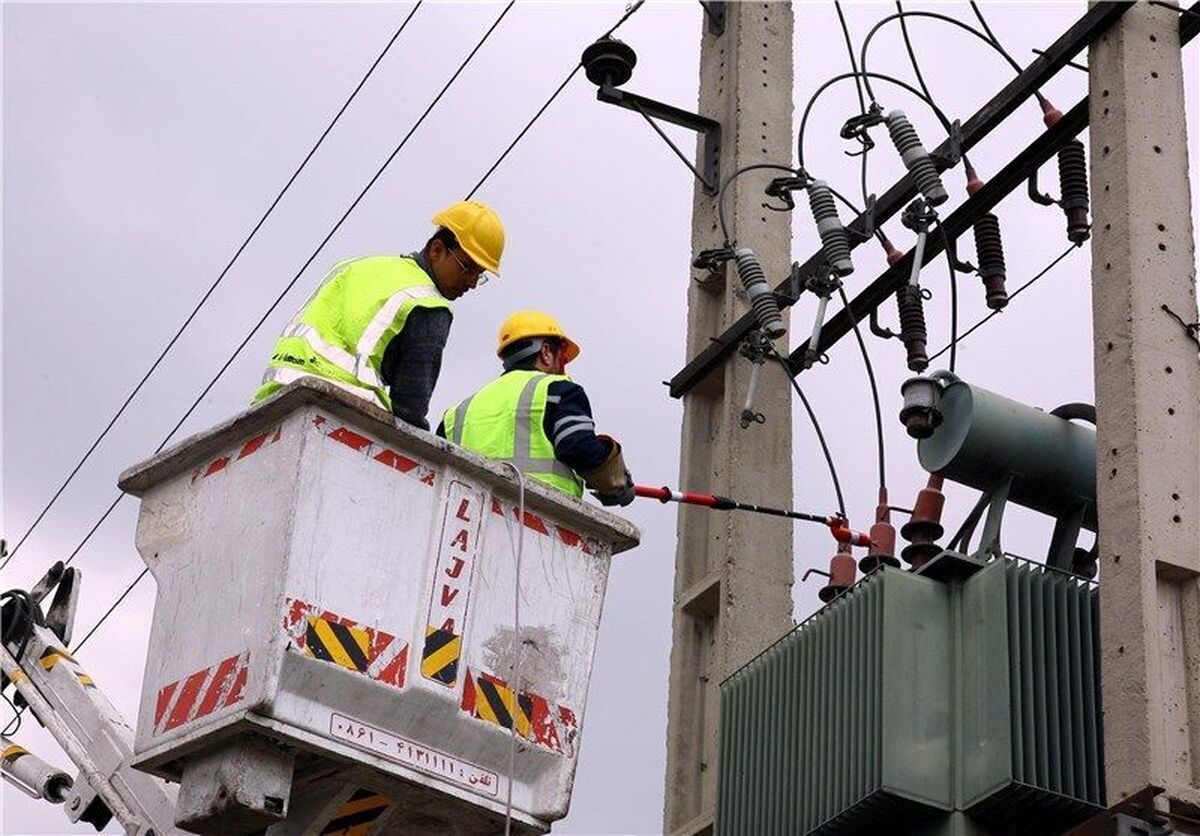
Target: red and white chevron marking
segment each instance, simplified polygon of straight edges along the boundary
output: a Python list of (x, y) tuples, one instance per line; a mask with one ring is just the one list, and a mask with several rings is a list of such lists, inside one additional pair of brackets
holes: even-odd
[[(589, 539), (570, 529), (549, 522), (541, 517), (526, 510), (524, 516), (524, 527), (544, 536), (554, 536), (569, 548), (579, 548), (584, 554), (593, 555), (594, 551)], [(497, 515), (504, 516), (506, 512), (505, 508), (498, 500), (492, 497), (492, 512)], [(516, 519), (520, 510), (515, 506), (510, 506), (506, 513)]]
[(313, 425), (327, 437), (369, 457), (373, 460), (419, 481), (427, 486), (433, 486), (437, 474), (436, 470), (351, 429), (344, 425), (340, 425), (321, 415), (316, 415), (313, 420)]
[(206, 716), (221, 708), (233, 705), (242, 699), (248, 675), (248, 651), (230, 657), (181, 679), (167, 684), (159, 689), (156, 700), (154, 734), (161, 734)]
[(281, 427), (277, 427), (252, 438), (240, 447), (236, 453), (232, 452), (218, 457), (193, 471), (192, 482), (208, 477), (225, 470), (231, 463), (240, 461), (250, 456), (268, 444), (273, 444), (281, 439)]

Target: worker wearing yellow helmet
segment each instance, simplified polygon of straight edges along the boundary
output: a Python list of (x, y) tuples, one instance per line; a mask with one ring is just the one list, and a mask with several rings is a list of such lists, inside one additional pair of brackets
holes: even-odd
[(505, 241), (504, 228), (496, 212), (480, 202), (461, 201), (436, 214), (431, 221), (437, 228), (421, 250), (402, 256), (375, 256), (348, 260), (335, 265), (308, 302), (291, 321), (276, 344), (254, 402), (261, 401), (302, 376), (317, 376), (388, 410), (406, 422), (428, 429), (427, 412), (452, 320), (451, 302), (487, 281), (488, 274), (498, 275)]
[(590, 405), (584, 389), (565, 374), (565, 366), (579, 355), (580, 349), (553, 317), (540, 311), (525, 310), (514, 313), (501, 324), (497, 353), (505, 369), (500, 377), (446, 411), (436, 433), (485, 457), (510, 461), (529, 477), (580, 499), (586, 485), (604, 505), (627, 505), (634, 500), (633, 482), (624, 462), (619, 443), (607, 435), (597, 435)]

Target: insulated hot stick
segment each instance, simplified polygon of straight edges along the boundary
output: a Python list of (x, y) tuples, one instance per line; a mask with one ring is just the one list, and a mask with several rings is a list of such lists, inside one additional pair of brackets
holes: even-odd
[(865, 547), (872, 545), (869, 534), (849, 530), (846, 519), (838, 515), (827, 516), (751, 504), (712, 494), (675, 491), (666, 486), (660, 487), (634, 485), (635, 494), (640, 497), (656, 499), (663, 503), (672, 502), (707, 507), (714, 510), (741, 510), (817, 523), (828, 526), (836, 541), (852, 546)]

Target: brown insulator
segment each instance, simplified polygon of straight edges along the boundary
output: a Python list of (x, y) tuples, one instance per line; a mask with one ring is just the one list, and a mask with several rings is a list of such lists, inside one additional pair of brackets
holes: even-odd
[(943, 477), (939, 472), (930, 474), (926, 487), (919, 491), (910, 520), (901, 529), (901, 536), (911, 544), (902, 549), (901, 557), (914, 569), (918, 569), (943, 550), (935, 542), (945, 534), (940, 521), (945, 499), (942, 489)]
[(907, 366), (912, 371), (921, 372), (928, 366), (927, 343), (927, 332), (922, 298), (919, 289), (911, 285), (905, 285), (898, 290), (896, 294), (901, 330), (900, 336), (907, 352)]
[(829, 573), (830, 578), (828, 584), (819, 591), (818, 596), (822, 602), (828, 603), (840, 594), (851, 587), (855, 582), (857, 570), (855, 561), (850, 551), (850, 543), (840, 543), (838, 552), (831, 558)]
[(1060, 204), (1067, 218), (1067, 237), (1071, 242), (1079, 244), (1089, 239), (1090, 225), (1088, 218), (1088, 187), (1086, 158), (1083, 143), (1078, 140), (1071, 140), (1063, 145), (1058, 152), (1058, 164), (1060, 180)]
[(871, 544), (868, 553), (859, 563), (859, 568), (865, 575), (875, 571), (884, 565), (897, 567), (901, 564), (895, 555), (896, 531), (890, 520), (887, 489), (881, 487), (879, 493), (879, 503), (876, 509), (876, 521), (870, 529)]
[(977, 219), (973, 226), (977, 257), (979, 263), (978, 271), (985, 288), (986, 303), (990, 310), (1002, 310), (1008, 304), (1008, 294), (1006, 288), (1006, 269), (1000, 228), (998, 217), (992, 213), (986, 213)]
[(1038, 94), (1038, 100), (1043, 112), (1043, 119), (1044, 123), (1047, 128), (1053, 127), (1063, 116), (1062, 112), (1055, 107), (1048, 99)]

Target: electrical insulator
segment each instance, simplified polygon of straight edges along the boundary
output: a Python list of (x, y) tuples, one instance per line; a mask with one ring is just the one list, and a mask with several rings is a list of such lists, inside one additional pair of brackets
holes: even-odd
[(887, 488), (881, 487), (879, 493), (879, 503), (876, 510), (876, 521), (870, 529), (871, 544), (867, 555), (859, 561), (859, 568), (866, 575), (886, 565), (898, 568), (900, 564), (895, 555), (896, 531), (891, 522)]
[(853, 273), (854, 267), (851, 260), (848, 236), (837, 212), (832, 193), (825, 181), (811, 180), (806, 188), (808, 194), (810, 206), (822, 243), (824, 254), (832, 272), (841, 277), (847, 276)]
[(855, 582), (857, 569), (855, 561), (851, 553), (851, 547), (849, 543), (840, 543), (838, 551), (831, 560), (829, 574), (829, 583), (817, 593), (822, 602), (828, 603), (852, 586)]
[(928, 366), (927, 345), (927, 332), (922, 298), (919, 289), (906, 284), (896, 292), (901, 330), (900, 337), (906, 348), (908, 369), (920, 373)]
[(926, 487), (920, 490), (909, 522), (901, 527), (901, 536), (911, 544), (902, 549), (902, 558), (915, 569), (919, 569), (935, 556), (941, 552), (941, 547), (935, 542), (942, 537), (944, 530), (941, 524), (941, 516), (945, 499), (942, 489), (943, 477), (939, 472), (930, 474)]
[(766, 280), (764, 273), (753, 251), (748, 248), (742, 248), (735, 251), (735, 258), (738, 273), (760, 327), (767, 337), (773, 339), (783, 336), (787, 331), (782, 319), (778, 303)]
[(922, 439), (930, 437), (943, 420), (941, 401), (942, 388), (938, 381), (931, 377), (920, 376), (908, 379), (901, 386), (903, 405), (899, 416), (910, 438)]
[(1008, 304), (1008, 297), (1006, 286), (1006, 269), (1001, 235), (998, 217), (992, 213), (986, 213), (979, 218), (973, 226), (978, 264), (978, 272), (985, 289), (987, 306), (993, 310), (1001, 310)]
[(934, 164), (912, 125), (902, 111), (897, 110), (889, 114), (885, 120), (892, 140), (904, 164), (913, 177), (920, 191), (930, 205), (937, 206), (947, 201), (949, 196), (942, 183), (940, 177)]
[(1079, 244), (1089, 239), (1087, 164), (1083, 144), (1078, 140), (1071, 140), (1058, 150), (1058, 163), (1060, 182), (1060, 204), (1067, 217), (1067, 238), (1074, 243)]

